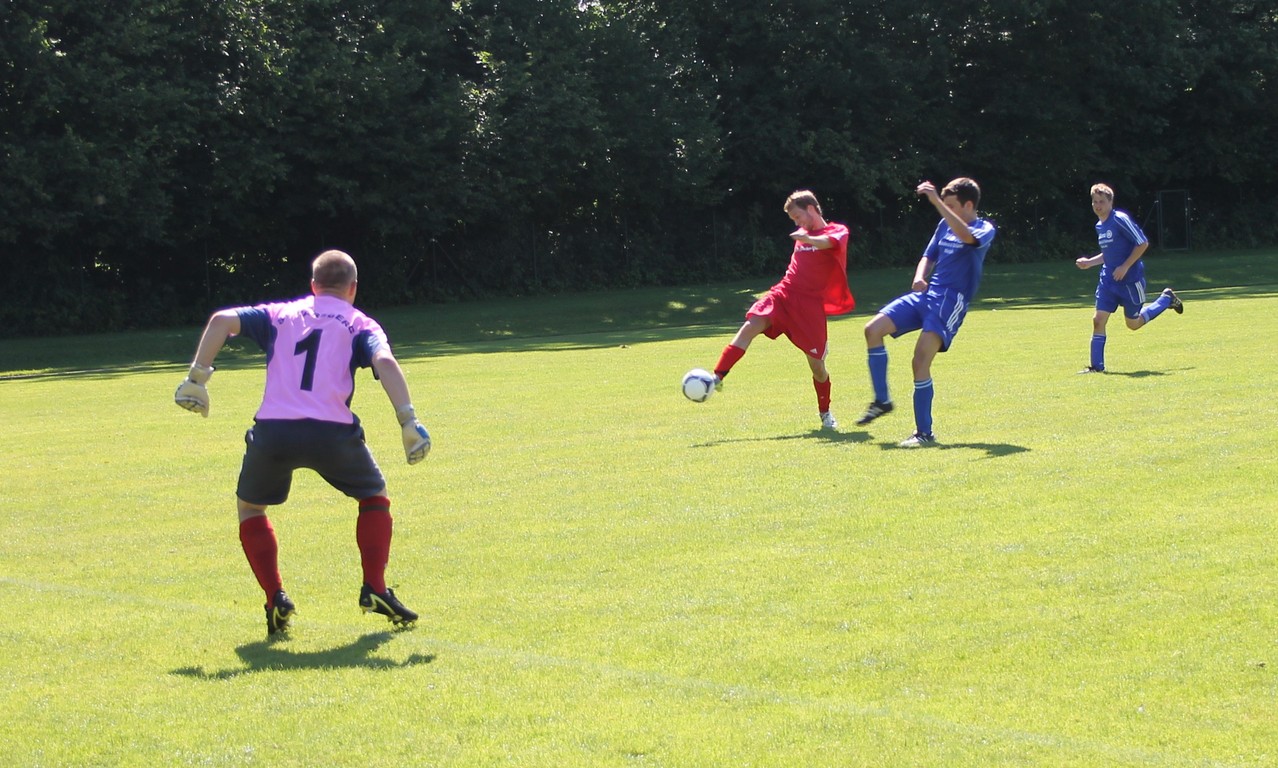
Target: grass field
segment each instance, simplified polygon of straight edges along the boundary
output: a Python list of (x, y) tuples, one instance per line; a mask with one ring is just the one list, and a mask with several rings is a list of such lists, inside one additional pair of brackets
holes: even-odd
[(1112, 321), (1108, 376), (1085, 376), (1094, 275), (1066, 264), (994, 267), (953, 349), (935, 363), (937, 449), (895, 449), (912, 430), (909, 361), (914, 336), (888, 342), (897, 412), (863, 429), (852, 424), (870, 396), (860, 329), (874, 308), (906, 288), (910, 267), (851, 275), (861, 308), (830, 324), (837, 433), (820, 432), (805, 363), (787, 342), (758, 339), (720, 394), (697, 406), (677, 393), (683, 371), (712, 365), (752, 297), (770, 281), (402, 309), (377, 313), (393, 337), (436, 447), (423, 465), (405, 466), (393, 414), (370, 374), (362, 372), (354, 403), (389, 479), (397, 530), (388, 581), (424, 619), (406, 632), (359, 613), (353, 505), (310, 474), (298, 474), (289, 503), (273, 510), (286, 588), (300, 608), (288, 640), (265, 642), (260, 594), (237, 541), (233, 494), (245, 429), (260, 398), (261, 355), (239, 345), (222, 353), (207, 421), (171, 404), (199, 329), (0, 343), (0, 417), (5, 425), (0, 491), (0, 742), (6, 766), (1255, 766), (1278, 765), (1278, 576), (1274, 385), (1278, 380), (1278, 251), (1150, 257), (1151, 291), (1173, 283), (1187, 303), (1135, 334)]

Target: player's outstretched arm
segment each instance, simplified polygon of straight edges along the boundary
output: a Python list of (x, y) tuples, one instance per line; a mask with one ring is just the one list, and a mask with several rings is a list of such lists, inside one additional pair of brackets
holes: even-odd
[(804, 243), (810, 245), (819, 250), (826, 250), (835, 247), (835, 243), (834, 239), (826, 235), (813, 236), (808, 234), (806, 230), (800, 228), (791, 233), (790, 237), (795, 241)]
[(401, 367), (388, 348), (384, 347), (373, 356), (372, 365), (391, 403), (394, 407), (400, 425), (407, 462), (411, 465), (419, 462), (424, 459), (431, 449), (431, 439), (426, 429), (416, 417), (407, 383)]
[(214, 370), (212, 363), (229, 337), (238, 333), (240, 329), (239, 314), (233, 310), (222, 310), (211, 316), (202, 335), (193, 361), (187, 376), (175, 391), (174, 400), (178, 406), (207, 418), (209, 411), (209, 397), (206, 385)]

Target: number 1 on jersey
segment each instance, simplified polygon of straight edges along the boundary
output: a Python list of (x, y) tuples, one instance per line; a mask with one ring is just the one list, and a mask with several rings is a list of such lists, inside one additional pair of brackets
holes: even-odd
[(295, 344), (294, 356), (306, 353), (300, 387), (302, 391), (312, 391), (314, 374), (322, 329), (317, 329)]

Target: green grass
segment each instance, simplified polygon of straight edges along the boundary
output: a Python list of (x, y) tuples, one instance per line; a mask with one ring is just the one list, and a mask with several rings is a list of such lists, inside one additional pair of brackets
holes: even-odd
[(300, 766), (393, 763), (432, 766), (1269, 766), (1278, 762), (1278, 600), (1273, 385), (1278, 379), (1278, 253), (1254, 252), (1151, 258), (1151, 288), (1174, 283), (1187, 305), (1135, 334), (1112, 322), (1108, 377), (1073, 375), (1086, 361), (1093, 273), (1058, 264), (991, 268), (981, 302), (935, 368), (938, 448), (909, 452), (892, 447), (910, 432), (910, 337), (890, 342), (892, 387), (902, 408), (866, 429), (851, 424), (869, 397), (860, 329), (874, 307), (902, 290), (910, 268), (852, 275), (861, 309), (831, 323), (835, 408), (844, 428), (820, 433), (803, 358), (784, 341), (757, 340), (720, 395), (694, 406), (676, 390), (685, 369), (712, 364), (749, 300), (770, 281), (394, 310), (379, 313), (395, 340), (436, 448), (423, 465), (404, 466), (393, 414), (372, 378), (363, 373), (354, 402), (388, 477), (397, 525), (389, 581), (424, 620), (404, 633), (359, 613), (353, 505), (310, 474), (299, 474), (289, 503), (273, 510), (285, 583), (301, 610), (287, 642), (264, 642), (261, 597), (236, 540), (233, 494), (244, 432), (260, 396), (260, 354), (228, 348), (211, 383), (212, 418), (195, 418), (170, 402), (199, 329), (0, 343), (0, 418), (6, 426), (0, 489), (0, 737), (7, 765)]

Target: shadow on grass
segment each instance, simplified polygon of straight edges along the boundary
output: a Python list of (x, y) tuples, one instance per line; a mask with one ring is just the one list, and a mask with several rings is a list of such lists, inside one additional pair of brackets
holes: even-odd
[(1106, 375), (1111, 376), (1123, 376), (1131, 378), (1141, 378), (1161, 376), (1171, 375), (1167, 371), (1154, 371), (1150, 370), (1132, 371), (1127, 372), (1123, 371), (1106, 370)]
[[(816, 440), (833, 443), (868, 443), (872, 441), (871, 435), (864, 431), (843, 432), (820, 429), (815, 429), (809, 432), (789, 435), (776, 435), (725, 439), (693, 444), (693, 448), (715, 447), (728, 444), (767, 441)], [(1010, 444), (974, 443), (943, 443), (930, 448), (910, 449), (901, 448), (896, 441), (879, 443), (880, 448), (886, 450), (945, 450), (964, 449), (985, 452), (985, 458), (995, 458), (1023, 453), (1030, 451), (1028, 447)]]
[(904, 448), (895, 442), (879, 443), (881, 450), (892, 450), (913, 451), (970, 450), (979, 451), (985, 454), (984, 458), (996, 458), (1029, 452), (1032, 448), (1011, 444), (979, 443), (938, 443), (934, 446), (918, 448)]
[(812, 440), (834, 443), (862, 443), (870, 441), (870, 435), (866, 432), (844, 432), (822, 429), (814, 429), (808, 432), (786, 435), (765, 435), (717, 440), (693, 444), (689, 447), (698, 448), (703, 448), (740, 443), (769, 441)]
[[(776, 274), (755, 279), (729, 283), (495, 299), (445, 305), (429, 304), (371, 309), (388, 333), (401, 361), (458, 354), (543, 351), (615, 347), (676, 339), (727, 336), (739, 325), (754, 298), (776, 281)], [(190, 327), (45, 339), (0, 340), (0, 381), (58, 376), (107, 378), (170, 369), (180, 380), (198, 340), (200, 328)], [(1191, 307), (1195, 301), (1278, 296), (1278, 262), (1271, 248), (1253, 251), (1152, 255), (1150, 286), (1173, 285)], [(989, 264), (974, 309), (1021, 310), (1049, 307), (1077, 307), (1083, 312), (1092, 306), (1096, 275), (1079, 271), (1070, 258), (1035, 264)], [(849, 277), (858, 305), (854, 313), (830, 321), (863, 324), (881, 305), (906, 291), (913, 260), (907, 265), (866, 269), (853, 264)], [(218, 368), (261, 367), (262, 355), (252, 343), (236, 340), (219, 356)]]
[(235, 649), (246, 666), (240, 668), (211, 671), (196, 666), (174, 669), (171, 674), (209, 681), (221, 681), (259, 672), (351, 668), (386, 670), (431, 663), (436, 659), (434, 654), (412, 654), (402, 662), (373, 657), (372, 653), (385, 644), (395, 635), (391, 631), (366, 634), (348, 645), (318, 651), (300, 652), (290, 650), (282, 640), (269, 639), (246, 644)]
[[(1142, 370), (1124, 371), (1107, 368), (1104, 372), (1103, 377), (1123, 377), (1137, 379), (1153, 377), (1161, 377), (1174, 375), (1181, 372), (1196, 370), (1196, 366), (1185, 366), (1185, 367), (1163, 370)], [(1080, 370), (1080, 374), (1085, 373)]]
[[(385, 329), (400, 361), (466, 354), (619, 348), (635, 344), (727, 334), (739, 324), (756, 296), (772, 283), (754, 281), (715, 285), (494, 299), (447, 305), (426, 304), (369, 310)], [(199, 339), (200, 328), (190, 327), (40, 339), (0, 340), (0, 381), (70, 376), (82, 379), (102, 379), (167, 370), (175, 374), (179, 383)], [(225, 370), (263, 367), (263, 355), (255, 344), (242, 338), (232, 338), (217, 358), (216, 367)]]
[[(1174, 287), (1178, 293), (1187, 292), (1192, 297), (1187, 304), (1203, 300), (1269, 297), (1278, 295), (1278, 286), (1275, 282), (1275, 254), (1272, 248), (1246, 250), (1184, 253), (1157, 251), (1144, 256), (1150, 293), (1155, 294), (1164, 286)], [(1011, 264), (987, 263), (975, 307), (1002, 309), (1032, 309), (1047, 306), (1069, 306), (1092, 307), (1097, 275), (1096, 270), (1078, 270), (1071, 256), (1042, 262)]]
[(939, 450), (961, 449), (981, 451), (985, 453), (985, 458), (995, 458), (1013, 455), (1031, 451), (1028, 447), (1011, 444), (969, 443), (954, 443), (938, 445)]
[(1196, 370), (1195, 366), (1188, 366), (1178, 368), (1163, 370), (1116, 371), (1111, 368), (1106, 368), (1105, 376), (1118, 376), (1132, 378), (1140, 378), (1170, 376), (1182, 372)]

